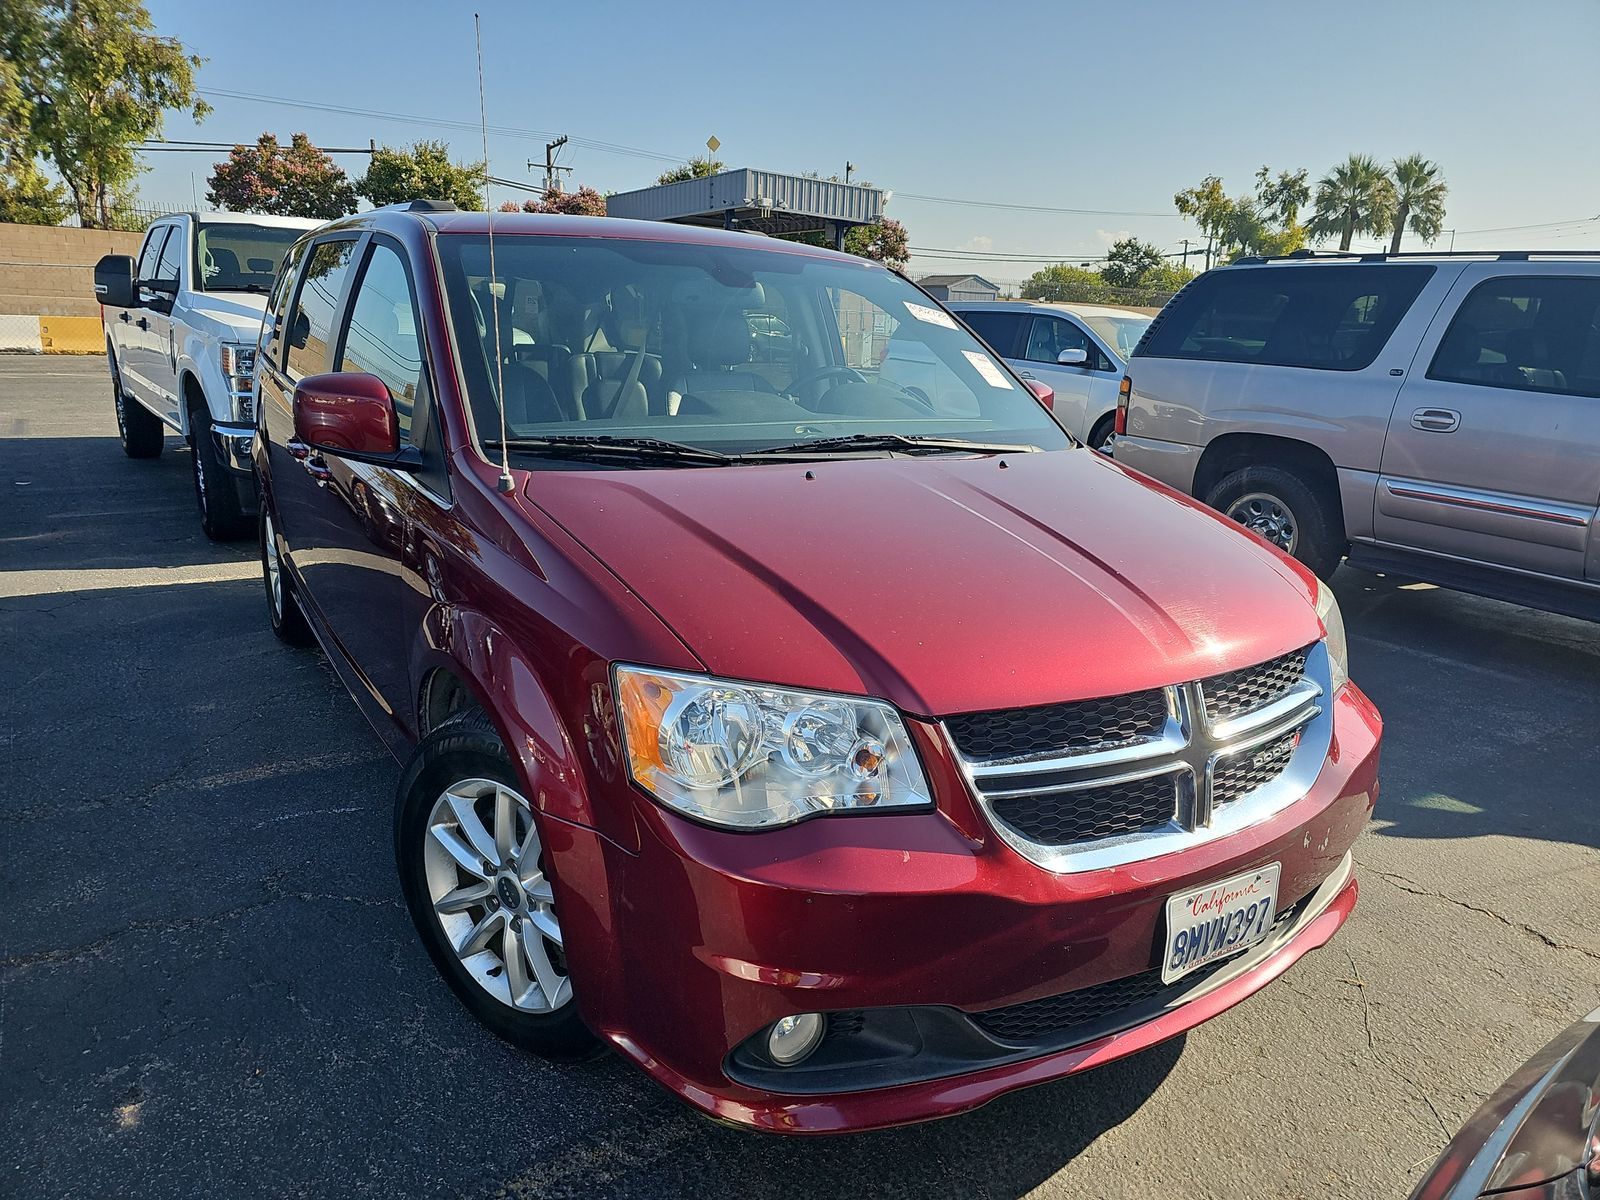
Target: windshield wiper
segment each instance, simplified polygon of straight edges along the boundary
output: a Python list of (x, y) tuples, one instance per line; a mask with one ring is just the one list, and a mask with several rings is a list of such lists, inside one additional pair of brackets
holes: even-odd
[(228, 285), (210, 285), (205, 290), (212, 292), (231, 291), (246, 292), (258, 294), (268, 294), (271, 290), (270, 286), (252, 283)]
[(805, 441), (748, 451), (752, 455), (770, 455), (836, 451), (949, 452), (961, 452), (982, 454), (1035, 452), (1041, 448), (1036, 445), (990, 442), (953, 437), (891, 433), (859, 433)]
[(727, 454), (665, 439), (608, 435), (551, 435), (547, 436), (482, 442), (485, 449), (498, 449), (503, 446), (511, 450), (576, 458), (589, 457), (721, 466), (733, 464), (737, 459)]

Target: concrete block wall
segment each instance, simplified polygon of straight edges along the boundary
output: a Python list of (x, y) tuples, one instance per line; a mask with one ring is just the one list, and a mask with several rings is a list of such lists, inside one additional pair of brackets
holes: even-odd
[(143, 235), (139, 233), (0, 223), (0, 351), (75, 353), (100, 353), (103, 348), (98, 306), (93, 295), (93, 265), (104, 253), (136, 254)]

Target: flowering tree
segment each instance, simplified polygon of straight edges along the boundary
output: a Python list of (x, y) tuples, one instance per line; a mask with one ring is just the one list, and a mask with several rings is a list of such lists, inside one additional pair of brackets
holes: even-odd
[(879, 262), (896, 270), (903, 270), (910, 259), (909, 236), (904, 224), (893, 219), (885, 219), (877, 224), (853, 227), (846, 232), (843, 248), (849, 253)]
[(583, 186), (575, 192), (566, 192), (553, 188), (549, 189), (539, 198), (526, 200), (520, 205), (508, 200), (500, 206), (500, 211), (593, 216), (607, 216), (606, 197), (591, 187)]
[(294, 133), (289, 147), (281, 146), (274, 134), (262, 133), (255, 146), (234, 146), (228, 159), (215, 165), (215, 172), (208, 180), (208, 201), (228, 210), (256, 212), (272, 215), (330, 219), (355, 211), (357, 192), (345, 174), (327, 154), (313, 145), (305, 133)]

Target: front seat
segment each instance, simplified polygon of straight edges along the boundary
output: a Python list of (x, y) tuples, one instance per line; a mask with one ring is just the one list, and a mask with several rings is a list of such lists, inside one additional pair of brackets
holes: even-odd
[(750, 363), (753, 335), (748, 320), (742, 311), (728, 310), (712, 319), (692, 322), (688, 331), (687, 350), (691, 366), (673, 390), (686, 397), (717, 391), (740, 391), (776, 395), (776, 388), (762, 376), (752, 371), (736, 369)]

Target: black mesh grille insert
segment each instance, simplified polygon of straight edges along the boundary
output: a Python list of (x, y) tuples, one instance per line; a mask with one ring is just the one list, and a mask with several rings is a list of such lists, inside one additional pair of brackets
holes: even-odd
[[(1236, 956), (1229, 956), (1200, 968), (1169, 985), (1163, 985), (1159, 968), (1067, 993), (969, 1015), (983, 1031), (1003, 1040), (1026, 1043), (1056, 1041), (1077, 1027), (1087, 1027), (1165, 994), (1175, 995), (1186, 992), (1233, 963)], [(1277, 914), (1269, 940), (1297, 919), (1315, 895), (1313, 891)]]
[(1109, 748), (1154, 738), (1164, 727), (1167, 711), (1165, 692), (1160, 688), (1118, 696), (1048, 706), (960, 715), (948, 718), (945, 723), (961, 753), (970, 759), (1006, 759), (1056, 753), (1069, 754)]
[(1214, 720), (1226, 720), (1251, 712), (1280, 698), (1304, 677), (1308, 648), (1290, 653), (1264, 663), (1208, 678), (1201, 682), (1207, 713)]
[(1215, 766), (1212, 779), (1212, 807), (1219, 807), (1239, 799), (1277, 778), (1287, 766), (1298, 743), (1300, 732), (1296, 730), (1262, 746), (1220, 759)]
[(1176, 806), (1176, 774), (1169, 773), (1124, 783), (1109, 783), (1069, 792), (1047, 793), (996, 799), (990, 802), (996, 815), (1032, 841), (1052, 847), (1090, 839), (1126, 834), (1159, 827), (1174, 818)]

